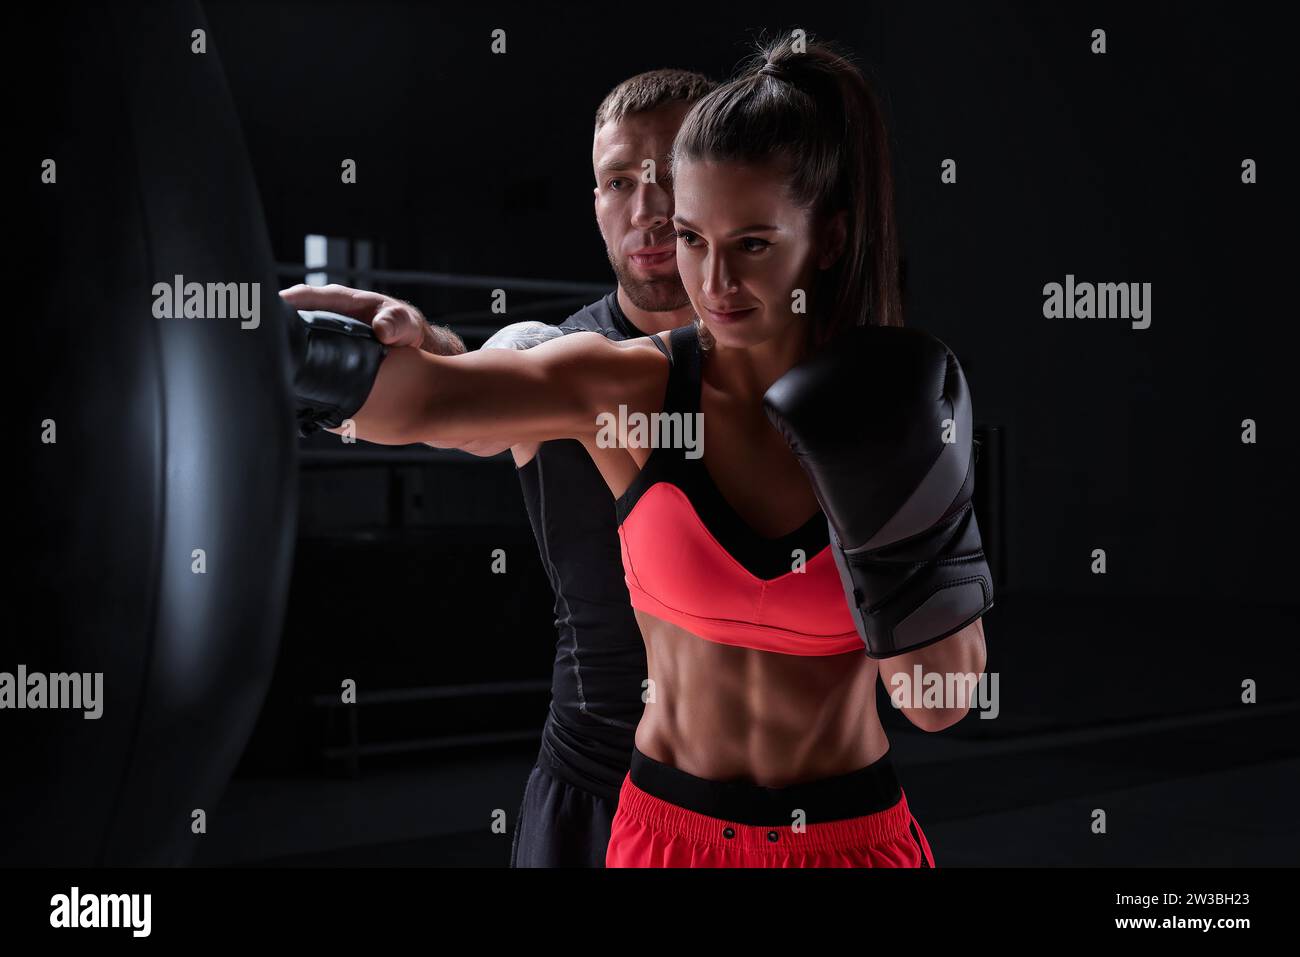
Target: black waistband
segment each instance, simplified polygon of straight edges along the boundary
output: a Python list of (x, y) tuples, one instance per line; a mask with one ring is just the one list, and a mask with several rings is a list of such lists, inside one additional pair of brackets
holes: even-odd
[(687, 810), (736, 823), (758, 826), (789, 825), (796, 810), (802, 810), (806, 823), (820, 823), (864, 816), (893, 807), (903, 795), (889, 753), (866, 767), (841, 775), (779, 788), (769, 788), (746, 782), (720, 782), (699, 778), (657, 761), (633, 748), (630, 773), (632, 783), (640, 790)]

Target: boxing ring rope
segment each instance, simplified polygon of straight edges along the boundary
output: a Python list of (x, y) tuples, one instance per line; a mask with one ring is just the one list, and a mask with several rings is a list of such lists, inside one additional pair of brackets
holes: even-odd
[(276, 263), (276, 272), (283, 277), (297, 277), (312, 273), (340, 274), (353, 279), (363, 279), (402, 284), (457, 288), (482, 289), (509, 288), (527, 292), (545, 292), (574, 295), (604, 295), (614, 287), (608, 283), (593, 283), (513, 277), (474, 276), (413, 270), (401, 270), (349, 267), (330, 264), (309, 267), (298, 263)]
[(351, 777), (360, 774), (360, 758), (461, 747), (528, 742), (538, 738), (537, 729), (474, 732), (375, 742), (361, 743), (358, 711), (362, 706), (407, 703), (421, 701), (456, 699), (527, 693), (541, 694), (549, 690), (551, 682), (544, 680), (516, 681), (387, 689), (359, 693), (355, 704), (344, 705), (337, 694), (320, 694), (312, 697), (311, 704), (314, 709), (326, 709), (326, 741), (330, 737), (340, 707), (346, 730), (346, 742), (338, 745), (325, 744), (318, 749), (319, 755), (327, 761), (342, 761)]
[(436, 322), (451, 327), (459, 333), (485, 339), (506, 324), (540, 316), (568, 314), (615, 288), (610, 284), (517, 277), (481, 276), (413, 270), (399, 270), (326, 264), (310, 266), (298, 263), (276, 263), (278, 276), (299, 281), (310, 275), (325, 275), (331, 281), (346, 279), (365, 288), (373, 288), (377, 283), (438, 288), (488, 290), (503, 289), (527, 293), (548, 293), (548, 298), (524, 304), (511, 306), (508, 318), (483, 310), (443, 314), (431, 317)]

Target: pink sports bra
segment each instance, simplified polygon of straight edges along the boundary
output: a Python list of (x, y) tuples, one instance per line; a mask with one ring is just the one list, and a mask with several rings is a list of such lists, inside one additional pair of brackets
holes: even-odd
[[(826, 519), (820, 510), (796, 531), (777, 539), (760, 537), (736, 514), (712, 481), (702, 457), (690, 459), (681, 448), (655, 448), (634, 482), (617, 501), (622, 562), (633, 607), (680, 626), (706, 640), (763, 651), (805, 656), (832, 655), (865, 650), (851, 616), (831, 550)], [(664, 411), (694, 414), (700, 410), (701, 357), (694, 325), (670, 332), (670, 371)], [(792, 571), (796, 549), (802, 550), (806, 562), (801, 572)]]

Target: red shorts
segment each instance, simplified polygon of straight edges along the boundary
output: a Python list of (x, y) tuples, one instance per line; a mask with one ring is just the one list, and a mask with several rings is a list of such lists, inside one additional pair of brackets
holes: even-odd
[[(634, 750), (632, 769), (623, 783), (606, 853), (606, 867), (935, 867), (930, 845), (908, 807), (887, 755), (869, 767), (834, 778), (776, 789), (740, 783), (706, 781), (662, 764)], [(792, 820), (797, 810), (805, 822), (798, 830)], [(869, 812), (851, 816), (845, 810), (855, 806)]]

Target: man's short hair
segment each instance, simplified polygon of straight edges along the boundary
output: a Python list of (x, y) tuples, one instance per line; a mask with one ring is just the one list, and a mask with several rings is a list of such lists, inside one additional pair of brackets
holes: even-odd
[(659, 69), (639, 74), (623, 81), (611, 90), (600, 104), (595, 116), (595, 127), (597, 131), (606, 123), (619, 121), (627, 115), (651, 111), (674, 103), (693, 104), (718, 86), (716, 82), (699, 73), (677, 69)]

